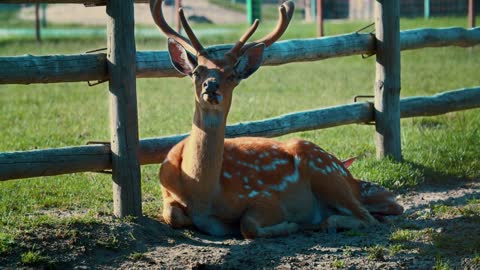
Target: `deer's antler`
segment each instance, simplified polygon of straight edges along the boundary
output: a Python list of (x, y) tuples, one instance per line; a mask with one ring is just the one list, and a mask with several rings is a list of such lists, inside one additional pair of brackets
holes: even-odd
[(268, 47), (279, 39), (283, 35), (287, 28), (293, 16), (294, 8), (294, 2), (290, 0), (291, 1), (284, 2), (279, 8), (279, 18), (275, 29), (264, 37), (254, 42), (245, 45), (246, 41), (252, 36), (258, 26), (258, 21), (257, 19), (242, 37), (235, 45), (227, 54), (232, 56), (235, 61), (239, 57), (248, 49), (256, 45), (261, 43), (265, 44), (265, 47)]
[(199, 55), (207, 53), (201, 44), (198, 39), (193, 32), (189, 24), (184, 15), (183, 9), (179, 8), (179, 14), (182, 25), (190, 40), (184, 37), (171, 28), (165, 20), (163, 15), (162, 4), (163, 0), (150, 0), (150, 7), (153, 19), (157, 25), (166, 36), (173, 39), (182, 45), (186, 50), (195, 55)]

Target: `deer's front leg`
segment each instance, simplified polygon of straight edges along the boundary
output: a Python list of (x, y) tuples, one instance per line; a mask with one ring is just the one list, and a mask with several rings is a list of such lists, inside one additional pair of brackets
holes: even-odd
[(163, 205), (163, 211), (162, 216), (165, 222), (169, 225), (174, 228), (178, 228), (187, 227), (192, 225), (192, 221), (190, 217), (186, 213), (184, 207), (176, 201), (166, 192), (162, 192), (164, 200)]

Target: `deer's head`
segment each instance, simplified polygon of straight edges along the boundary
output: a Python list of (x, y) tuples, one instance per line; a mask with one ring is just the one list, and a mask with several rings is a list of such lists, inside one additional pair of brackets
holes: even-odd
[(181, 8), (178, 12), (184, 29), (189, 39), (184, 37), (172, 29), (166, 22), (163, 16), (162, 7), (162, 0), (152, 0), (150, 4), (153, 18), (155, 22), (162, 31), (168, 38), (168, 49), (172, 64), (181, 73), (192, 78), (195, 89), (195, 98), (197, 105), (203, 110), (211, 110), (223, 112), (224, 114), (228, 113), (231, 102), (233, 89), (238, 85), (240, 81), (247, 78), (259, 68), (263, 60), (263, 53), (264, 49), (274, 43), (285, 31), (290, 21), (293, 14), (294, 6), (293, 2), (289, 1), (280, 6), (279, 11), (280, 17), (275, 30), (260, 40), (246, 44), (257, 28), (259, 23), (257, 19), (252, 25), (233, 47), (224, 55), (223, 59), (213, 59), (199, 41), (193, 32), (186, 19)]

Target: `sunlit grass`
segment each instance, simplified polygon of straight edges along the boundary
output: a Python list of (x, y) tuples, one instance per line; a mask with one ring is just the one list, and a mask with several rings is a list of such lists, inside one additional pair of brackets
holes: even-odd
[[(323, 130), (297, 133), (279, 138), (301, 137), (313, 141), (343, 159), (354, 156), (360, 158), (351, 168), (357, 178), (375, 181), (395, 190), (416, 186), (426, 180), (438, 181), (443, 178), (478, 179), (480, 175), (480, 162), (478, 158), (480, 111), (477, 109), (435, 117), (406, 119), (402, 120), (402, 147), (405, 162), (399, 163), (388, 160), (375, 161), (374, 125), (352, 125)], [(109, 108), (107, 84), (91, 87), (85, 82), (65, 84), (0, 85), (0, 152), (48, 148), (85, 144), (89, 140), (109, 140)], [(308, 63), (298, 63), (273, 67), (264, 67), (235, 90), (229, 123), (257, 120), (297, 111), (351, 103), (354, 95), (373, 93), (375, 59), (355, 56)], [(112, 193), (110, 176), (96, 173), (81, 173), (69, 175), (0, 182), (0, 253), (8, 254), (12, 244), (12, 235), (30, 228), (75, 220), (84, 223), (92, 222), (99, 213), (112, 213)], [(447, 90), (479, 85), (480, 49), (437, 48), (402, 52), (402, 97), (417, 95), (430, 95)], [(138, 79), (137, 84), (140, 138), (155, 137), (188, 132), (191, 125), (193, 99), (190, 79), (169, 78), (165, 79)], [(29, 40), (0, 42), (0, 56), (29, 54), (39, 55), (52, 54), (76, 54), (105, 46), (105, 40), (91, 39), (45, 40), (41, 45)], [(155, 218), (161, 210), (161, 196), (157, 176), (159, 165), (142, 166), (142, 193), (144, 213)], [(402, 20), (402, 28), (453, 26), (465, 26), (465, 17), (428, 20)], [(315, 33), (314, 25), (294, 22), (284, 39), (313, 37)], [(340, 34), (355, 31), (368, 22), (326, 23), (326, 34)], [(245, 25), (235, 25), (231, 34), (202, 39), (207, 45), (233, 41), (245, 30)], [(145, 39), (138, 37), (137, 50), (164, 49), (164, 39)], [(414, 240), (415, 236), (399, 232), (391, 239), (400, 243)], [(268, 22), (260, 28), (257, 37), (271, 30), (274, 22)], [(78, 214), (57, 217), (54, 212)]]

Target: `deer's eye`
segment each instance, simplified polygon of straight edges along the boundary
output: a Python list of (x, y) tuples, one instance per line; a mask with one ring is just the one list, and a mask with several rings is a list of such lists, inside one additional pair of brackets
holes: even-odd
[(229, 82), (235, 82), (236, 81), (236, 77), (235, 74), (232, 74), (228, 76), (227, 79)]
[(198, 78), (200, 74), (198, 70), (194, 70), (192, 73), (192, 77), (194, 78)]

